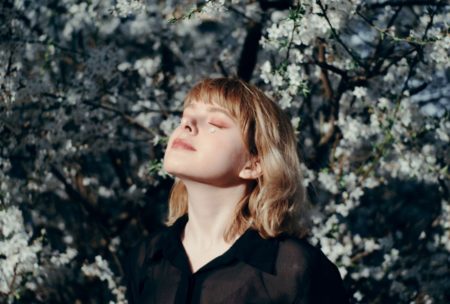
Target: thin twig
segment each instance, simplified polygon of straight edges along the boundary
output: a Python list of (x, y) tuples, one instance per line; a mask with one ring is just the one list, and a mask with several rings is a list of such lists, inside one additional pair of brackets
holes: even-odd
[(132, 125), (133, 125), (145, 132), (154, 136), (158, 135), (157, 134), (156, 131), (153, 130), (143, 125), (137, 121), (132, 117), (124, 113), (124, 112), (104, 103), (97, 103), (90, 100), (83, 100), (83, 104), (84, 103), (104, 109), (115, 113), (118, 114), (128, 122)]
[(353, 60), (357, 62), (359, 66), (364, 67), (365, 67), (364, 63), (362, 62), (361, 61), (357, 55), (344, 43), (331, 23), (327, 15), (327, 12), (325, 8), (320, 0), (317, 1), (317, 2), (322, 11), (323, 15), (329, 26), (334, 36), (338, 42), (344, 49), (352, 58)]

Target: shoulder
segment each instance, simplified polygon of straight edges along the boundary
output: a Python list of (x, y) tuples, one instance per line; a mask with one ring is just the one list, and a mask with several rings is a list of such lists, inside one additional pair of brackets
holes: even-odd
[(288, 263), (295, 268), (302, 269), (305, 271), (310, 271), (319, 266), (320, 264), (325, 263), (325, 264), (329, 263), (333, 265), (326, 257), (320, 249), (312, 245), (305, 239), (301, 239), (291, 236), (282, 235), (278, 238), (279, 246), (278, 256), (277, 260), (281, 263)]
[(277, 260), (277, 271), (286, 273), (290, 276), (300, 285), (298, 296), (302, 298), (314, 299), (313, 303), (348, 303), (347, 296), (338, 268), (328, 259), (320, 249), (310, 244), (307, 240), (289, 236), (284, 236), (279, 238), (279, 248)]

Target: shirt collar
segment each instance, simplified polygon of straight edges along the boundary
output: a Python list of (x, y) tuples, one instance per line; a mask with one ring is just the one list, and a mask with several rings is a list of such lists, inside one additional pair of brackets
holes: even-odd
[(267, 273), (275, 274), (275, 265), (278, 248), (278, 240), (274, 238), (265, 239), (261, 237), (257, 231), (249, 227), (244, 233), (236, 242), (233, 246), (235, 250), (236, 257), (246, 263)]
[[(263, 239), (256, 230), (249, 228), (237, 240), (230, 249), (231, 252), (236, 258), (249, 265), (267, 273), (275, 274), (275, 265), (278, 248), (278, 240), (275, 238)], [(155, 246), (150, 258), (153, 259), (162, 254), (165, 257), (174, 263), (181, 265), (187, 265), (179, 261), (187, 255), (183, 254), (184, 249), (180, 237), (188, 220), (187, 214), (177, 219), (172, 226), (168, 227), (166, 233)]]

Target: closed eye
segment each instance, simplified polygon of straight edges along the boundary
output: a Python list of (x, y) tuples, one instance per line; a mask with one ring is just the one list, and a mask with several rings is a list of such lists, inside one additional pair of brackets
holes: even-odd
[(224, 126), (220, 125), (215, 123), (209, 122), (209, 124), (220, 129), (224, 128)]

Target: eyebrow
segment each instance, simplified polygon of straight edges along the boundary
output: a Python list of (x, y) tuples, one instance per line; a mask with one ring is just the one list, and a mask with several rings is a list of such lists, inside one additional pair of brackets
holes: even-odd
[[(211, 106), (207, 108), (207, 111), (211, 113), (212, 112), (219, 112), (224, 114), (232, 120), (234, 121), (235, 119), (230, 115), (228, 111), (227, 111), (222, 108), (214, 106)], [(196, 107), (194, 103), (191, 103), (185, 107), (184, 106), (184, 110), (190, 108), (195, 109)]]

